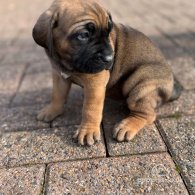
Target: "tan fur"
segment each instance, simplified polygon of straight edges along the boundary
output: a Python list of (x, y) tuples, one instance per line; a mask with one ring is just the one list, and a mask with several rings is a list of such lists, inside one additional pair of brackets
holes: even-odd
[[(145, 35), (129, 27), (117, 24), (115, 24), (110, 36), (111, 44), (115, 53), (115, 61), (112, 71), (105, 71), (95, 74), (87, 74), (75, 73), (70, 76), (67, 80), (63, 80), (59, 75), (60, 71), (53, 70), (53, 94), (52, 103), (38, 115), (38, 120), (51, 121), (63, 112), (63, 106), (69, 91), (72, 82), (77, 84), (83, 87), (85, 95), (82, 116), (82, 122), (74, 137), (84, 146), (86, 140), (87, 145), (93, 145), (95, 140), (100, 140), (100, 125), (102, 118), (102, 114), (104, 99), (106, 94), (112, 97), (121, 97), (127, 99), (127, 105), (130, 111), (130, 115), (115, 126), (113, 133), (113, 137), (119, 141), (130, 140), (144, 127), (149, 124), (153, 123), (156, 117), (155, 108), (159, 105), (169, 100), (171, 96), (173, 88), (173, 77), (172, 72), (161, 53)], [(66, 37), (81, 23), (76, 24), (77, 21), (90, 20), (96, 21), (98, 26), (106, 26), (108, 19), (107, 11), (92, 0), (56, 0), (52, 5), (39, 19), (35, 27), (35, 38), (40, 45), (44, 46), (46, 41), (47, 29), (48, 21), (57, 9), (59, 13), (59, 28), (54, 29), (54, 37), (56, 49), (65, 59), (69, 59), (68, 52), (72, 46), (66, 41)], [(97, 18), (95, 12), (99, 13)], [(55, 65), (52, 66), (55, 69)]]
[(72, 81), (71, 83), (70, 79), (64, 80), (54, 68), (52, 72), (53, 84), (52, 99), (51, 103), (42, 110), (40, 112), (37, 117), (37, 119), (43, 121), (47, 122), (51, 121), (63, 113), (64, 109), (64, 103), (66, 102), (67, 98), (71, 85)]
[(90, 74), (80, 74), (73, 76), (73, 80), (80, 83), (83, 87), (85, 96), (82, 114), (82, 120), (81, 124), (74, 137), (77, 138), (80, 144), (84, 145), (84, 140), (86, 136), (86, 141), (88, 145), (93, 145), (94, 143), (94, 139), (99, 141), (100, 137), (100, 124), (102, 119), (102, 115), (105, 96), (106, 88), (106, 86), (109, 80), (109, 75), (110, 77), (109, 71), (103, 71), (99, 73), (94, 75)]

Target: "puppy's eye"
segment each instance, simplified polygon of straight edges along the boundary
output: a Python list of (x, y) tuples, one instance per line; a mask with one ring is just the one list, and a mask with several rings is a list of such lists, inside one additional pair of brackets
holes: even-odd
[(91, 22), (87, 24), (86, 27), (88, 31), (92, 34), (94, 34), (95, 30), (95, 24), (94, 24)]
[(90, 35), (88, 31), (83, 31), (85, 32), (82, 32), (77, 35), (77, 39), (80, 41), (88, 41), (89, 39), (89, 37)]

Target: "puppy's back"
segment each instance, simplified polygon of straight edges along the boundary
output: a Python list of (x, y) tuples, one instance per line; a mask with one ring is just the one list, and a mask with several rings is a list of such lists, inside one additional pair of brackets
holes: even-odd
[(115, 61), (112, 72), (111, 79), (111, 83), (112, 81), (112, 77), (116, 80), (121, 79), (121, 75), (122, 76), (126, 75), (127, 76), (133, 72), (136, 69), (145, 64), (150, 64), (155, 66), (157, 64), (162, 66), (162, 69), (168, 69), (168, 72), (171, 72), (171, 68), (170, 68), (160, 50), (153, 44), (151, 40), (142, 33), (128, 26), (125, 26), (121, 24), (116, 24), (118, 25), (114, 25), (114, 29), (111, 36), (115, 46)]

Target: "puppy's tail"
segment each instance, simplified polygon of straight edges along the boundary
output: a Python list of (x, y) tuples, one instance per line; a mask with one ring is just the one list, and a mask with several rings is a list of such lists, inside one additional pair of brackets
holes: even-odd
[(178, 99), (180, 96), (183, 90), (183, 88), (177, 79), (174, 77), (174, 86), (173, 90), (172, 95), (169, 100), (169, 101), (173, 101)]

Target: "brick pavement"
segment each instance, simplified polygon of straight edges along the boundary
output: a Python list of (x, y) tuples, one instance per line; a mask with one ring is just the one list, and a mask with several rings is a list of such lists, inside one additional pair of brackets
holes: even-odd
[(51, 86), (50, 68), (49, 63), (42, 49), (35, 44), (31, 36), (32, 27), (40, 13), (48, 7), (51, 0), (42, 1), (38, 0), (31, 1), (21, 0), (1, 0), (0, 5), (1, 26), (0, 31), (0, 80), (0, 195), (15, 194), (130, 194), (195, 194), (195, 188), (195, 60), (194, 56), (195, 48), (195, 18), (194, 14), (195, 4), (193, 0), (184, 1), (180, 0), (165, 1), (161, 0), (138, 0), (134, 1), (124, 0), (102, 0), (104, 5), (110, 10), (115, 21), (119, 21), (138, 29), (148, 35), (158, 47), (162, 50), (172, 67), (177, 79), (184, 88), (183, 92), (179, 100), (169, 103), (158, 110), (159, 116), (154, 124), (142, 130), (134, 140), (128, 143), (117, 143), (111, 137), (111, 132), (113, 125), (126, 115), (126, 110), (123, 104), (107, 99), (105, 103), (104, 117), (102, 127), (102, 141), (90, 148), (77, 146), (71, 138), (81, 119), (81, 112), (83, 96), (82, 91), (79, 87), (73, 86), (64, 115), (49, 124), (36, 121), (35, 117), (38, 111), (50, 100)]

